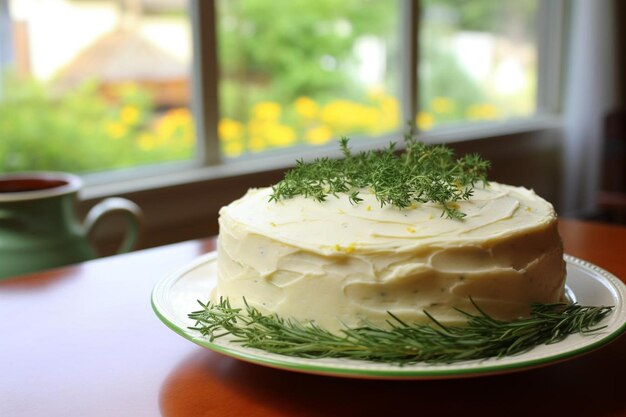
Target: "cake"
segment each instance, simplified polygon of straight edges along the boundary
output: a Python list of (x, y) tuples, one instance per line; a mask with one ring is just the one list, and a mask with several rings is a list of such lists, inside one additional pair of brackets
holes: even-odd
[(245, 301), (262, 312), (317, 325), (332, 332), (369, 323), (386, 327), (390, 312), (404, 321), (427, 322), (426, 311), (442, 323), (460, 323), (465, 318), (458, 310), (476, 312), (472, 300), (484, 311), (498, 319), (511, 320), (528, 314), (532, 302), (550, 303), (564, 301), (565, 267), (555, 212), (552, 205), (528, 189), (491, 182), (487, 185), (477, 184), (470, 199), (454, 202), (455, 208), (467, 215), (461, 220), (445, 217), (439, 203), (417, 203), (405, 208), (381, 204), (367, 188), (359, 190), (362, 201), (355, 204), (346, 194), (332, 195), (320, 202), (300, 195), (278, 201), (270, 201), (272, 188), (251, 189), (241, 198), (220, 209), (217, 283), (212, 295), (214, 301), (227, 296), (233, 306), (243, 306)]

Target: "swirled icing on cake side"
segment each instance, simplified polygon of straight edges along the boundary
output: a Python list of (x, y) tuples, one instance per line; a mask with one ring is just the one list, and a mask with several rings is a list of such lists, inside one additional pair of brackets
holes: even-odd
[(462, 318), (454, 308), (472, 311), (469, 296), (496, 318), (511, 319), (526, 313), (532, 302), (556, 302), (562, 300), (565, 274), (562, 246), (556, 227), (556, 216), (552, 206), (529, 189), (493, 183), (475, 188), (473, 198), (456, 203), (467, 216), (461, 221), (441, 216), (441, 206), (433, 203), (418, 204), (405, 209), (389, 206), (381, 207), (375, 196), (366, 190), (361, 190), (362, 202), (353, 206), (346, 195), (330, 196), (323, 203), (299, 196), (277, 202), (268, 202), (272, 188), (252, 189), (243, 197), (220, 210), (220, 232), (218, 244), (218, 284), (212, 297), (226, 296), (237, 306), (244, 299), (262, 311), (313, 322), (334, 332), (344, 325), (357, 326), (367, 321), (384, 324), (390, 310), (404, 320), (425, 321), (424, 309), (444, 322), (456, 322)]

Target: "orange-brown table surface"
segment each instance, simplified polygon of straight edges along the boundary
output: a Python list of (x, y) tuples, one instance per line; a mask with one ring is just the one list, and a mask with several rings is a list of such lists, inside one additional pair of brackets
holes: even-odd
[[(355, 380), (293, 373), (244, 363), (209, 351), (190, 343), (167, 328), (156, 317), (150, 308), (150, 292), (156, 282), (202, 253), (213, 250), (214, 240), (206, 239), (116, 256), (0, 282), (0, 416), (155, 416), (317, 416), (462, 415), (505, 416), (552, 415), (575, 416), (626, 416), (626, 336), (586, 356), (546, 367), (511, 374), (455, 380), (419, 381), (389, 381)], [(560, 221), (566, 252), (596, 264), (624, 279), (626, 275), (626, 228), (574, 221)]]

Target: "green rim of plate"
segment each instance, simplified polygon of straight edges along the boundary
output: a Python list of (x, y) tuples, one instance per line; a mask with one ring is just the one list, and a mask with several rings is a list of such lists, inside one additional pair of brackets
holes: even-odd
[[(561, 352), (505, 364), (490, 364), (480, 365), (481, 361), (457, 362), (446, 365), (432, 365), (435, 369), (428, 369), (431, 365), (423, 364), (406, 365), (380, 364), (381, 368), (366, 368), (354, 367), (359, 364), (375, 365), (378, 363), (341, 359), (334, 361), (345, 361), (352, 366), (342, 367), (335, 363), (328, 363), (321, 359), (306, 359), (274, 354), (221, 341), (211, 342), (207, 338), (199, 337), (191, 330), (180, 326), (166, 314), (161, 306), (162, 296), (170, 290), (172, 284), (194, 269), (206, 263), (216, 261), (216, 252), (211, 252), (199, 258), (158, 282), (151, 293), (151, 305), (158, 318), (169, 328), (191, 342), (208, 349), (243, 361), (275, 368), (314, 374), (359, 378), (384, 379), (422, 379), (455, 378), (481, 376), (525, 370), (548, 365), (574, 358), (598, 349), (613, 341), (626, 331), (626, 287), (622, 281), (607, 271), (593, 264), (570, 255), (563, 255), (566, 263), (575, 265), (582, 269), (600, 275), (603, 283), (615, 301), (615, 309), (606, 320), (612, 319), (617, 315), (621, 322), (616, 328), (599, 339), (574, 349), (563, 348)], [(567, 345), (567, 339), (552, 346)], [(471, 367), (462, 367), (467, 364), (476, 365)], [(514, 355), (502, 359), (516, 358)], [(198, 294), (204, 297), (208, 294)]]

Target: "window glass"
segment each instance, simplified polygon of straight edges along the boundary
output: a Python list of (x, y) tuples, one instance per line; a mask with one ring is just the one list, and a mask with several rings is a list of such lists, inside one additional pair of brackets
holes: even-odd
[(194, 124), (189, 108), (191, 48), (190, 24), (187, 12), (187, 2), (183, 0), (10, 0), (0, 13), (1, 23), (8, 22), (0, 38), (0, 171), (33, 170), (61, 170), (79, 172), (94, 171), (189, 159), (193, 156), (195, 144)]
[(375, 136), (398, 129), (402, 123), (399, 99), (399, 67), (398, 63), (400, 27), (399, 1), (355, 0), (302, 0), (280, 1), (252, 0), (223, 0), (217, 2), (219, 58), (221, 76), (219, 85), (220, 119), (218, 131), (223, 155), (231, 158), (246, 154), (254, 154), (299, 146), (314, 146), (323, 145), (343, 135), (358, 136)]
[(422, 0), (419, 42), (420, 47), (419, 80), (419, 113), (416, 117), (416, 123), (420, 130), (429, 130), (439, 126), (462, 122), (493, 121), (532, 115), (536, 110), (537, 60), (537, 43), (535, 27), (538, 0), (477, 0), (467, 1), (445, 0)]

